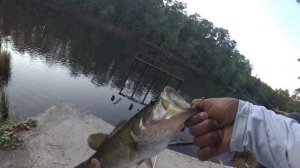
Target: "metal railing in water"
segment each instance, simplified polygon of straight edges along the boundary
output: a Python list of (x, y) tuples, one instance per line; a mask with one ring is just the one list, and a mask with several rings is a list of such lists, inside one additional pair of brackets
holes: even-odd
[[(163, 60), (149, 55), (145, 52), (141, 52), (138, 56), (134, 58), (130, 66), (126, 79), (124, 80), (122, 88), (120, 90), (119, 94), (137, 103), (145, 105), (145, 101), (151, 90), (156, 85), (163, 87), (172, 83), (173, 87), (178, 90), (184, 81), (183, 79), (174, 74), (174, 69), (168, 65)], [(143, 92), (145, 92), (142, 98), (136, 99), (134, 97), (139, 87), (144, 86)], [(124, 89), (129, 86), (127, 86), (127, 82), (133, 83), (133, 87), (131, 89), (131, 93), (123, 93)]]

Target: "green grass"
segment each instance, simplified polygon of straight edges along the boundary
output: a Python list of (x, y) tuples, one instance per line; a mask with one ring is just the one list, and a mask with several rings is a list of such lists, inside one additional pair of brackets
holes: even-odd
[(258, 162), (257, 162), (255, 157), (252, 153), (248, 151), (243, 151), (245, 152), (240, 152), (235, 155), (233, 166), (239, 168), (250, 168), (248, 167), (253, 168), (258, 167)]
[(26, 120), (12, 121), (14, 120), (9, 119), (9, 100), (7, 95), (5, 92), (4, 87), (0, 87), (0, 138), (0, 149), (15, 149), (23, 145), (24, 141), (23, 140), (17, 133), (23, 130), (28, 130), (32, 127), (36, 127), (37, 123), (37, 119), (35, 118), (29, 118)]
[(33, 118), (29, 118), (29, 119), (23, 121), (13, 122), (12, 120), (8, 119), (9, 117), (9, 100), (7, 95), (5, 92), (4, 86), (7, 85), (8, 82), (10, 78), (11, 70), (11, 57), (9, 53), (7, 52), (0, 52), (0, 118), (0, 149), (14, 149), (20, 146), (24, 143), (23, 139), (18, 135), (18, 132), (24, 130), (28, 130), (32, 127), (35, 127), (37, 124), (37, 119)]
[(0, 149), (15, 149), (23, 145), (24, 141), (23, 140), (17, 133), (23, 130), (28, 130), (32, 127), (36, 127), (37, 125), (37, 119), (35, 118), (29, 118), (29, 119), (22, 121), (14, 122), (10, 120), (9, 119), (4, 122), (0, 124)]
[(23, 130), (28, 130), (32, 127), (35, 127), (37, 124), (37, 119), (35, 118), (30, 118), (26, 120), (13, 121), (9, 119), (9, 100), (7, 95), (5, 92), (4, 87), (0, 87), (0, 137), (0, 149), (15, 149), (20, 146), (24, 143), (23, 139), (17, 133)]

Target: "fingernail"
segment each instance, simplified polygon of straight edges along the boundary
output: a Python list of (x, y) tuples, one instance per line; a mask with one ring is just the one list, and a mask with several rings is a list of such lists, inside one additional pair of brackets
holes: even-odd
[(207, 146), (204, 148), (202, 148), (197, 151), (197, 156), (201, 161), (208, 160), (206, 159), (210, 158), (210, 153), (211, 147)]
[(192, 99), (191, 105), (192, 105), (201, 100), (202, 99), (194, 99), (193, 101)]
[(91, 163), (91, 167), (94, 168), (96, 165), (92, 160)]
[(96, 164), (94, 159), (93, 158), (90, 162), (91, 167), (94, 168), (96, 167)]
[(199, 114), (201, 119), (204, 120), (208, 119), (208, 114), (206, 112), (202, 112)]

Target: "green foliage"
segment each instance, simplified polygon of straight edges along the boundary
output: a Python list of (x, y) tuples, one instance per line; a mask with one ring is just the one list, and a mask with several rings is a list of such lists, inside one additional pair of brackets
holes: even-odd
[[(21, 130), (27, 130), (31, 128), (29, 127), (36, 127), (37, 125), (37, 119), (35, 118), (28, 118), (27, 120), (23, 121), (14, 122), (8, 119), (9, 107), (9, 102), (8, 97), (5, 91), (4, 85), (7, 84), (10, 78), (10, 71), (11, 57), (9, 53), (5, 52), (0, 52), (0, 120), (0, 149), (4, 149), (9, 148), (14, 149), (22, 145), (23, 144), (23, 140), (16, 134)], [(0, 39), (0, 45), (1, 43), (1, 37)]]
[(290, 97), (289, 92), (288, 90), (276, 89), (275, 90), (275, 91), (272, 96), (273, 97), (272, 104), (276, 105), (275, 109), (276, 108), (283, 109), (287, 109), (288, 105), (288, 104), (290, 101)]
[(83, 1), (82, 4), (82, 8), (89, 12), (90, 12), (98, 16), (103, 20), (106, 20), (111, 17), (114, 13), (114, 6), (107, 0), (100, 0), (102, 1), (96, 0), (90, 0), (86, 1)]
[(22, 121), (14, 122), (10, 120), (6, 120), (6, 121), (0, 124), (0, 149), (15, 149), (23, 144), (24, 141), (23, 140), (20, 136), (17, 135), (18, 132), (22, 130), (28, 130), (32, 127), (36, 127), (38, 122), (36, 118), (29, 118), (28, 120)]
[(234, 157), (233, 167), (234, 165), (234, 167), (243, 168), (254, 167), (258, 167), (258, 162), (257, 162), (254, 154), (248, 151), (244, 151), (242, 152), (237, 152)]
[(149, 41), (166, 50), (166, 53), (171, 52), (178, 55), (182, 58), (190, 61), (201, 67), (211, 74), (208, 75), (218, 78), (229, 86), (242, 88), (251, 74), (251, 66), (248, 60), (236, 50), (236, 42), (230, 38), (229, 32), (222, 28), (215, 27), (212, 23), (207, 20), (202, 18), (197, 14), (189, 15), (185, 12), (186, 4), (175, 0), (124, 0), (120, 1), (114, 0), (71, 0), (53, 0), (66, 5), (72, 4), (83, 10), (98, 16), (98, 18), (127, 29), (133, 31), (141, 37)]

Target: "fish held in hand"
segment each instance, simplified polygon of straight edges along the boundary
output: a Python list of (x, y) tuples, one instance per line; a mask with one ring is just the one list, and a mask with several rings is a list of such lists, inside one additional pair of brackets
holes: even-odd
[(184, 126), (184, 122), (191, 116), (197, 113), (197, 109), (192, 109), (188, 103), (172, 88), (167, 86), (158, 98), (147, 105), (130, 119), (128, 121), (120, 123), (111, 134), (107, 135), (102, 133), (92, 134), (88, 139), (89, 146), (97, 151), (86, 161), (82, 162), (77, 168), (90, 166), (90, 160), (94, 158), (100, 161), (103, 168), (128, 168), (133, 166), (137, 166), (144, 162), (149, 163), (150, 159), (165, 149), (171, 141), (181, 130)]

